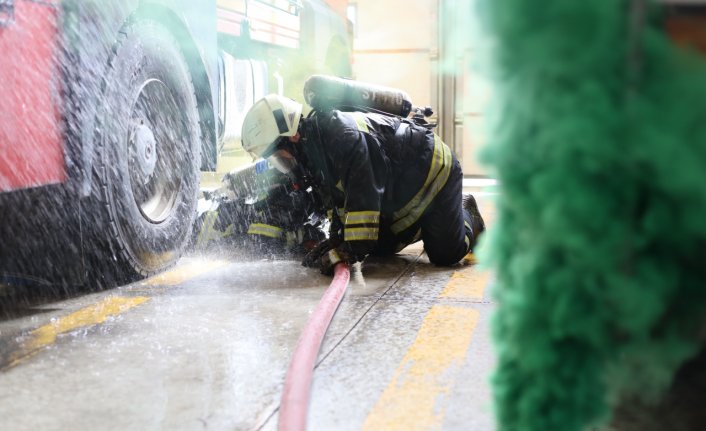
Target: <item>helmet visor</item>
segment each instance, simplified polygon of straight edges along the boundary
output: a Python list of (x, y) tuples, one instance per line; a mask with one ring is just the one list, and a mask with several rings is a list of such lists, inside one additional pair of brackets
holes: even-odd
[(293, 155), (288, 151), (284, 149), (277, 149), (273, 154), (268, 157), (268, 161), (279, 171), (285, 174), (289, 173), (297, 166), (297, 162)]

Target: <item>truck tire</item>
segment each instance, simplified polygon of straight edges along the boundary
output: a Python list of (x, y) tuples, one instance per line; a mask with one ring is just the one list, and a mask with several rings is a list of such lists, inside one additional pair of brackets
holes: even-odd
[(196, 214), (200, 161), (200, 143), (201, 133), (194, 87), (187, 63), (175, 39), (164, 26), (155, 21), (142, 20), (131, 23), (121, 31), (108, 66), (103, 85), (102, 106), (97, 115), (91, 201), (84, 213), (84, 225), (92, 234), (93, 245), (86, 253), (93, 258), (89, 265), (88, 275), (90, 281), (104, 287), (127, 282), (153, 275), (173, 265), (180, 256), (190, 236)]

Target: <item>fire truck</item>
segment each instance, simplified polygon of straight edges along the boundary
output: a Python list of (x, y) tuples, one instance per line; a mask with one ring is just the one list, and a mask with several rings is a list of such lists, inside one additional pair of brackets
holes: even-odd
[(245, 114), (254, 101), (272, 91), (301, 100), (304, 79), (313, 72), (350, 76), (350, 28), (345, 17), (346, 1), (291, 0), (0, 0), (0, 231), (0, 272), (5, 283), (30, 280), (55, 284), (102, 286), (139, 279), (163, 271), (179, 258), (191, 234), (202, 175), (228, 169), (228, 163), (239, 163), (240, 128)]

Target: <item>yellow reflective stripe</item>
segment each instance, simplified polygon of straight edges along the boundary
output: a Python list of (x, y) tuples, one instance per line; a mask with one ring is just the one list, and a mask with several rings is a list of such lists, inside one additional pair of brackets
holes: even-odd
[(362, 224), (375, 224), (379, 223), (380, 217), (380, 211), (351, 211), (346, 214), (345, 221), (345, 225)]
[[(344, 208), (338, 208), (338, 214), (342, 216), (345, 220), (345, 215), (346, 213)], [(333, 216), (333, 210), (329, 210), (331, 209), (327, 210), (327, 218), (330, 220), (332, 220)]]
[(206, 213), (206, 214), (198, 236), (197, 243), (197, 248), (201, 248), (211, 240), (211, 233), (212, 231), (218, 216), (218, 211), (210, 211)]
[(224, 233), (214, 228), (219, 214), (217, 210), (206, 212), (201, 229), (198, 235), (196, 246), (197, 249), (202, 249), (206, 247), (210, 241), (217, 240), (232, 235), (234, 228), (232, 224), (228, 226)]
[(394, 221), (391, 227), (392, 232), (397, 234), (405, 230), (417, 221), (437, 194), (446, 183), (452, 166), (452, 157), (450, 149), (435, 134), (434, 156), (433, 154), (430, 170), (423, 186), (407, 205), (393, 214)]
[(339, 181), (336, 185), (335, 187), (339, 190), (343, 192), (345, 192), (342, 182), (343, 181)]
[(360, 132), (369, 133), (369, 129), (364, 117), (364, 114), (360, 112), (353, 112), (352, 115), (356, 123), (357, 127)]
[(368, 228), (362, 227), (360, 228), (346, 228), (344, 231), (344, 241), (374, 240), (372, 241), (378, 240), (379, 228)]
[(402, 218), (408, 214), (416, 207), (419, 205), (427, 189), (431, 183), (438, 174), (441, 167), (441, 162), (443, 155), (443, 148), (440, 150), (438, 143), (438, 138), (435, 134), (435, 143), (434, 152), (432, 156), (431, 165), (428, 174), (422, 187), (407, 205), (393, 214), (393, 218), (397, 220)]
[(301, 230), (297, 231), (288, 231), (284, 233), (284, 235), (286, 242), (287, 247), (291, 248), (302, 242), (302, 234)]
[(331, 264), (331, 265), (335, 265), (337, 263), (342, 261), (341, 257), (339, 255), (335, 249), (331, 249), (328, 253), (329, 260)]
[(253, 235), (259, 235), (268, 237), (273, 238), (281, 238), (283, 234), (283, 229), (279, 228), (280, 227), (259, 223), (254, 223), (250, 225), (247, 233)]

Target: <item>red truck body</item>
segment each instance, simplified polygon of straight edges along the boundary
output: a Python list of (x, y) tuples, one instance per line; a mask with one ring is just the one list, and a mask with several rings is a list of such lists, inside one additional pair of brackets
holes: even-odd
[(57, 69), (56, 48), (59, 40), (56, 7), (39, 2), (19, 1), (12, 12), (14, 22), (0, 29), (0, 51), (3, 55), (0, 71), (0, 119), (0, 161), (0, 193), (25, 188), (64, 182), (66, 175), (59, 105), (61, 98)]
[(350, 48), (346, 21), (339, 16), (341, 1), (336, 12), (323, 0), (120, 0), (0, 0), (0, 215), (0, 282), (17, 277), (80, 285), (91, 279), (106, 285), (153, 275), (173, 264), (187, 247), (196, 215), (199, 171), (217, 171), (219, 154), (238, 145), (243, 112), (266, 92), (280, 91), (294, 98), (308, 73), (331, 73), (330, 67), (348, 73)]

